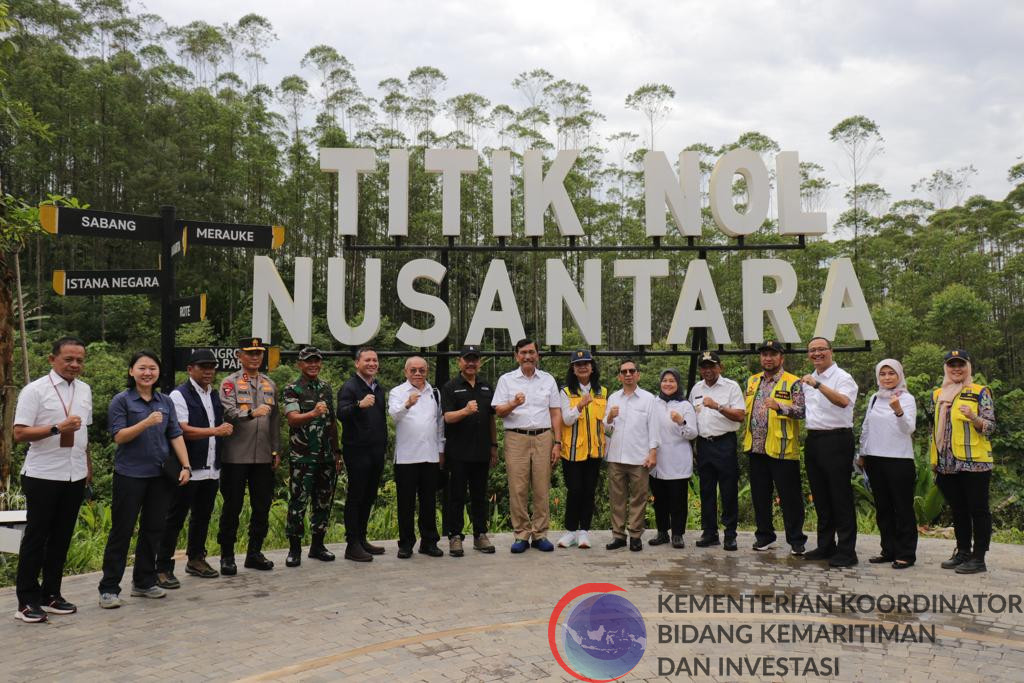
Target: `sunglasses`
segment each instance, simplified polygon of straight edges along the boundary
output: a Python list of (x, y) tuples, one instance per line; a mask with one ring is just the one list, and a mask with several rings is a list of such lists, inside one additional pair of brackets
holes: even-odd
[(618, 372), (623, 375), (628, 375), (639, 374), (639, 370), (637, 369), (622, 369)]

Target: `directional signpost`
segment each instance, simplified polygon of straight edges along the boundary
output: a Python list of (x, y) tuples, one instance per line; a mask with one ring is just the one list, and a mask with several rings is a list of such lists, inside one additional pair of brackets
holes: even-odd
[[(164, 360), (164, 372), (161, 377), (161, 386), (166, 393), (173, 389), (175, 368), (182, 367), (192, 349), (176, 349), (174, 345), (176, 324), (206, 320), (206, 294), (178, 300), (174, 298), (175, 286), (174, 256), (185, 255), (189, 241), (193, 244), (261, 249), (277, 249), (284, 243), (285, 230), (284, 226), (237, 224), (177, 219), (174, 206), (160, 206), (160, 217), (42, 205), (40, 209), (40, 222), (45, 231), (55, 235), (70, 235), (161, 242), (159, 270), (53, 271), (53, 288), (59, 295), (148, 294), (159, 293), (161, 301), (161, 355)], [(212, 348), (218, 359), (219, 369), (239, 369), (233, 349)], [(264, 359), (271, 369), (277, 365), (279, 356), (274, 346)]]

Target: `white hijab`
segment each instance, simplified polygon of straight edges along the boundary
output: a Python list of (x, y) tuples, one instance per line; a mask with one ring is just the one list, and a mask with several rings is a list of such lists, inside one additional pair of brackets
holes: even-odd
[[(879, 387), (874, 398), (885, 400), (887, 402), (893, 397), (899, 397), (903, 392), (908, 391), (903, 368), (900, 362), (894, 359), (884, 359), (875, 365), (875, 371), (876, 381)], [(898, 376), (898, 384), (892, 389), (886, 389), (882, 387), (880, 380), (880, 372), (882, 368), (887, 366), (896, 372)]]

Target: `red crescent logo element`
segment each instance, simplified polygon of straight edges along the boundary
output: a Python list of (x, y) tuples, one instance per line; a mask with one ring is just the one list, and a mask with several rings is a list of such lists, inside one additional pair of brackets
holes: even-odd
[(610, 679), (598, 680), (585, 677), (572, 670), (563, 659), (557, 648), (556, 641), (556, 634), (558, 617), (567, 605), (576, 598), (588, 593), (607, 593), (619, 591), (625, 592), (625, 589), (610, 583), (587, 583), (576, 587), (566, 593), (556, 604), (552, 611), (548, 626), (548, 638), (551, 651), (557, 663), (568, 673), (576, 679), (590, 683), (606, 683), (617, 679)]

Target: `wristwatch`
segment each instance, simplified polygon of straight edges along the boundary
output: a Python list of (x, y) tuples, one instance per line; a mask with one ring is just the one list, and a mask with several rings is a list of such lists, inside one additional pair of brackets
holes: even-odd
[(51, 436), (55, 436), (59, 434), (60, 432), (59, 428), (57, 424), (53, 424), (50, 428), (49, 432)]

